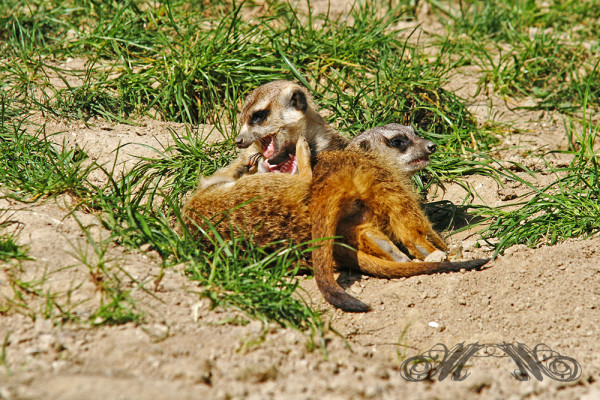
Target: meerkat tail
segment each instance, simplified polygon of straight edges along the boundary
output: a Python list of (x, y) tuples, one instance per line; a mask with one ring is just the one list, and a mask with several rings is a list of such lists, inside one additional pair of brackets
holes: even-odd
[(468, 270), (479, 269), (491, 259), (479, 259), (456, 262), (396, 262), (384, 259), (359, 251), (357, 255), (358, 264), (361, 271), (377, 277), (386, 278), (393, 278), (408, 277), (416, 275), (452, 272), (456, 272), (462, 270)]
[[(312, 261), (315, 279), (320, 290), (326, 300), (334, 306), (348, 312), (365, 312), (370, 310), (370, 306), (366, 304), (346, 293), (343, 289), (337, 282), (334, 276), (333, 253), (334, 239), (327, 239), (316, 243), (319, 247), (312, 252)], [(336, 236), (336, 228), (342, 212), (342, 206), (345, 200), (343, 195), (332, 196), (330, 194), (319, 201), (310, 204), (317, 207), (311, 207), (312, 227), (312, 238), (316, 239), (332, 237)]]

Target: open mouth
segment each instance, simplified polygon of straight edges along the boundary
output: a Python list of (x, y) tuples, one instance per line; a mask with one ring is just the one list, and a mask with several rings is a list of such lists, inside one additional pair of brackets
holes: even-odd
[(270, 172), (283, 173), (288, 173), (293, 174), (298, 172), (297, 161), (295, 155), (289, 153), (286, 148), (283, 152), (277, 153), (278, 147), (275, 139), (276, 133), (259, 139), (262, 150), (262, 154), (265, 159), (263, 163), (264, 167)]
[(427, 167), (429, 164), (430, 163), (429, 156), (425, 156), (414, 160), (409, 163), (413, 168), (417, 169), (421, 169)]
[(269, 160), (266, 160), (265, 163), (270, 172), (281, 173), (285, 173), (294, 174), (298, 172), (297, 161), (295, 155), (289, 155), (288, 159), (278, 164), (270, 164)]

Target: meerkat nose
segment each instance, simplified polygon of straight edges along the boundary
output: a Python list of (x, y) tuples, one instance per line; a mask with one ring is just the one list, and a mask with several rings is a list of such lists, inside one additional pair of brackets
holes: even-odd
[(430, 154), (434, 153), (437, 149), (437, 147), (434, 143), (430, 142), (431, 143), (427, 144), (426, 149), (429, 153)]
[(245, 143), (244, 138), (241, 136), (237, 136), (235, 139), (235, 143), (238, 148), (245, 148), (249, 147), (249, 143)]

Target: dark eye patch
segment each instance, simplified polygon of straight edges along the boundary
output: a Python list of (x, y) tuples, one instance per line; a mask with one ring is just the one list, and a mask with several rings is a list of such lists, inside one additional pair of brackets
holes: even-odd
[(262, 110), (254, 112), (251, 117), (250, 121), (250, 125), (260, 124), (264, 122), (268, 116), (270, 111), (267, 109), (263, 110)]
[(407, 150), (407, 148), (411, 145), (411, 141), (405, 136), (403, 135), (399, 135), (387, 140), (387, 142), (388, 146), (396, 148), (403, 152)]

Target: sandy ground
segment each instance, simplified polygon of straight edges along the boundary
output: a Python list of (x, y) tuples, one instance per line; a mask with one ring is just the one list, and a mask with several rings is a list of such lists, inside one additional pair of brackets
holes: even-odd
[[(125, 280), (146, 315), (144, 324), (94, 327), (78, 324), (55, 325), (42, 317), (47, 302), (38, 296), (15, 297), (10, 281), (40, 282), (44, 293), (58, 293), (57, 302), (71, 301), (73, 313), (83, 317), (90, 314), (99, 301), (89, 268), (82, 264), (82, 259), (96, 260), (90, 244), (77, 222), (90, 227), (95, 241), (107, 236), (93, 216), (82, 212), (69, 213), (73, 200), (67, 196), (28, 205), (1, 199), (0, 209), (6, 209), (22, 229), (20, 240), (34, 260), (22, 262), (22, 268), (0, 263), (0, 307), (13, 306), (0, 319), (0, 399), (194, 399), (289, 398), (294, 399), (437, 398), (521, 398), (600, 399), (600, 356), (597, 339), (600, 333), (600, 237), (533, 249), (515, 245), (481, 271), (385, 280), (345, 274), (341, 278), (350, 292), (374, 307), (368, 314), (348, 314), (331, 308), (321, 297), (311, 277), (301, 283), (325, 318), (341, 334), (327, 333), (327, 356), (313, 346), (309, 335), (254, 321), (246, 325), (231, 323), (239, 315), (232, 310), (210, 309), (207, 302), (199, 301), (197, 284), (187, 279), (179, 268), (169, 269), (155, 291), (154, 281), (161, 271), (158, 257), (151, 252), (126, 250), (114, 244), (108, 245), (106, 258), (117, 275), (125, 271), (138, 282), (144, 282), (149, 293)], [(157, 147), (170, 141), (170, 129), (183, 130), (185, 126), (146, 119), (138, 127), (97, 120), (88, 125), (71, 121), (46, 121), (48, 132), (61, 132), (56, 139), (84, 147), (92, 158), (109, 163), (117, 146), (129, 143), (120, 154), (119, 165), (130, 166), (135, 155), (153, 155), (145, 145)], [(507, 148), (501, 156), (525, 162), (524, 151), (565, 148), (566, 139), (556, 114), (511, 112), (501, 100), (475, 93), (472, 72), (463, 70), (447, 86), (466, 98), (478, 120), (517, 121), (528, 134), (503, 137)], [(420, 381), (426, 365), (414, 367), (411, 358), (445, 346), (449, 359), (460, 344), (474, 355), (462, 359), (466, 366), (458, 380), (440, 373)], [(496, 205), (504, 204), (525, 189), (506, 180), (504, 188), (485, 178), (471, 177), (467, 181), (481, 195), (476, 201)], [(490, 248), (478, 245), (478, 235), (466, 233), (448, 238), (451, 245), (460, 246), (466, 258), (490, 256)], [(465, 192), (457, 185), (447, 185), (446, 190), (430, 193), (430, 200), (461, 202)], [(531, 379), (520, 381), (515, 378), (519, 356), (522, 362), (537, 358), (541, 362), (525, 369)], [(443, 351), (429, 353), (443, 359)], [(442, 364), (450, 368), (452, 360)]]

